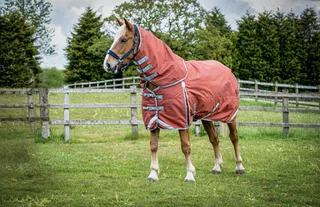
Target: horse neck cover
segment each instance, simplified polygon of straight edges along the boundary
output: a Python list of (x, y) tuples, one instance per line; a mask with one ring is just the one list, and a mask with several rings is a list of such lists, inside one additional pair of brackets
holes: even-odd
[[(217, 61), (210, 60), (204, 61), (185, 61), (180, 57), (172, 52), (172, 50), (163, 42), (152, 34), (139, 26), (140, 40), (139, 51), (133, 61), (137, 68), (140, 78), (140, 84), (143, 89), (142, 98), (142, 107), (144, 124), (147, 130), (153, 130), (158, 127), (162, 129), (186, 129), (191, 125), (193, 121), (200, 119), (227, 122), (231, 122), (237, 114), (239, 106), (239, 93), (238, 84), (235, 77), (229, 68)], [(157, 86), (154, 90), (147, 89), (147, 81)]]

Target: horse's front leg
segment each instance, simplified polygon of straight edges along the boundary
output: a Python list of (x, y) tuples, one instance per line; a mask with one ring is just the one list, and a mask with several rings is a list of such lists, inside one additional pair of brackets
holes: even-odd
[(184, 180), (186, 182), (195, 182), (194, 176), (195, 174), (195, 168), (192, 163), (191, 158), (191, 149), (190, 138), (189, 129), (185, 129), (187, 130), (179, 130), (180, 139), (181, 143), (181, 148), (183, 153), (184, 153), (186, 160), (186, 164), (187, 174)]
[(153, 131), (151, 131), (150, 136), (150, 141), (151, 159), (151, 165), (150, 167), (151, 171), (148, 177), (148, 180), (151, 181), (158, 181), (158, 175), (160, 172), (158, 161), (158, 153), (157, 155), (158, 148), (158, 144), (160, 129), (158, 128)]
[(236, 172), (237, 174), (241, 174), (245, 173), (245, 169), (242, 164), (242, 159), (239, 151), (238, 144), (238, 134), (236, 124), (236, 119), (235, 119), (230, 123), (228, 123), (229, 131), (230, 131), (230, 135), (229, 135), (234, 147), (235, 154), (236, 166)]

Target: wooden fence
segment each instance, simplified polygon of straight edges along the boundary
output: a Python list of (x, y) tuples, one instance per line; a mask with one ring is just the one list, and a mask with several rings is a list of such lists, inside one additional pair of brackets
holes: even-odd
[[(50, 107), (48, 98), (49, 90), (46, 88), (41, 88), (39, 89), (32, 89), (14, 90), (12, 89), (0, 90), (0, 96), (5, 94), (7, 95), (22, 94), (26, 94), (28, 98), (28, 103), (26, 104), (0, 104), (0, 108), (28, 108), (28, 115), (27, 117), (9, 118), (4, 117), (0, 117), (0, 121), (29, 121), (30, 123), (30, 128), (32, 133), (35, 134), (35, 121), (41, 121), (41, 137), (46, 138), (50, 137), (49, 108)], [(34, 109), (39, 107), (40, 111), (40, 117), (35, 117), (34, 114)], [(39, 95), (39, 104), (34, 104), (34, 97), (35, 95)]]
[[(70, 140), (70, 125), (85, 125), (89, 124), (96, 125), (100, 124), (113, 125), (131, 125), (132, 130), (132, 134), (138, 134), (138, 126), (143, 124), (143, 120), (138, 120), (137, 111), (141, 106), (141, 105), (137, 103), (137, 93), (141, 93), (141, 90), (133, 86), (129, 89), (70, 89), (66, 87), (62, 89), (52, 89), (50, 90), (43, 88), (36, 90), (24, 90), (20, 91), (14, 90), (0, 90), (0, 94), (27, 94), (28, 98), (28, 104), (0, 104), (0, 108), (28, 108), (29, 116), (20, 118), (0, 118), (0, 121), (30, 121), (31, 132), (35, 133), (34, 122), (37, 121), (41, 121), (41, 135), (44, 139), (50, 137), (50, 125), (64, 125), (64, 134), (65, 140)], [(274, 93), (261, 93), (257, 92), (251, 93), (245, 92), (241, 92), (242, 96), (274, 97), (282, 99), (282, 108), (262, 107), (248, 107), (240, 106), (239, 110), (246, 111), (271, 111), (282, 112), (283, 116), (283, 123), (249, 122), (238, 122), (238, 126), (278, 127), (282, 127), (284, 135), (288, 135), (290, 127), (297, 128), (320, 128), (320, 124), (297, 124), (289, 123), (289, 112), (320, 113), (320, 109), (289, 108), (289, 98), (306, 98), (320, 101), (319, 93), (315, 95), (309, 94), (304, 94)], [(131, 108), (131, 116), (130, 120), (70, 120), (69, 118), (70, 108)], [(69, 93), (130, 93), (130, 103), (126, 104), (69, 104)], [(64, 120), (50, 120), (49, 115), (49, 108), (64, 108)], [(48, 93), (64, 93), (64, 104), (49, 104)], [(193, 123), (196, 127), (196, 134), (199, 135), (201, 122), (198, 121)], [(39, 94), (39, 104), (33, 104), (33, 96)], [(40, 117), (34, 117), (34, 108), (40, 108)], [(222, 135), (226, 137), (225, 126), (220, 124)]]
[(73, 89), (82, 88), (101, 89), (111, 89), (121, 88), (123, 89), (132, 87), (130, 86), (135, 86), (139, 87), (140, 79), (139, 77), (124, 77), (126, 78), (116, 79), (111, 79), (102, 81), (90, 82), (72, 83), (74, 84), (65, 85), (65, 88), (75, 88)]
[[(287, 90), (291, 89), (298, 94), (302, 90), (307, 90), (310, 92), (320, 92), (320, 86), (308, 86), (296, 84), (282, 84), (275, 82), (276, 83), (262, 82), (255, 80), (254, 81), (237, 79), (241, 91), (254, 92), (280, 92), (283, 90)], [(119, 79), (111, 79), (102, 81), (90, 82), (85, 82), (69, 84), (64, 87), (71, 88), (82, 88), (101, 89), (130, 88), (131, 86), (135, 86), (139, 87), (140, 78), (137, 76), (133, 77), (127, 77)], [(273, 88), (271, 90), (262, 89), (263, 87)]]
[[(241, 92), (254, 93), (269, 93), (286, 92), (298, 94), (301, 93), (320, 93), (320, 86), (308, 86), (296, 84), (281, 84), (276, 82), (274, 83), (262, 82), (255, 80), (254, 81), (244, 80), (237, 79), (239, 86)], [(140, 79), (139, 77), (128, 77), (120, 79), (115, 79), (93, 82), (86, 82), (70, 84), (64, 87), (77, 89), (78, 88), (104, 89), (110, 89), (123, 88), (121, 89), (129, 88), (132, 86), (140, 87), (139, 83)], [(300, 98), (297, 96), (293, 99), (289, 100), (290, 105), (295, 103), (296, 107), (303, 106), (320, 107), (320, 100), (319, 103), (310, 102), (310, 99), (306, 98)], [(243, 93), (241, 97), (253, 98), (257, 101), (262, 98), (268, 101), (273, 101), (275, 105), (279, 102), (282, 102), (282, 100), (279, 100), (279, 97), (274, 97), (270, 96), (266, 97), (262, 97), (257, 95), (254, 96), (250, 95), (244, 95), (247, 93)]]

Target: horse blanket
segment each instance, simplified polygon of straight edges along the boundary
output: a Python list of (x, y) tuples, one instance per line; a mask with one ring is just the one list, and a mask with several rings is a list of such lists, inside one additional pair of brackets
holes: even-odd
[[(230, 69), (219, 62), (210, 60), (206, 61), (185, 61), (180, 57), (172, 52), (172, 50), (163, 42), (152, 34), (141, 27), (138, 27), (140, 35), (140, 42), (138, 52), (133, 61), (137, 68), (140, 78), (140, 84), (143, 89), (142, 96), (142, 111), (144, 123), (147, 130), (153, 130), (158, 127), (162, 129), (187, 129), (191, 124), (193, 120), (212, 120), (226, 122), (231, 122), (237, 114), (239, 106), (239, 93), (238, 84)], [(157, 87), (152, 90), (146, 87), (148, 81)]]

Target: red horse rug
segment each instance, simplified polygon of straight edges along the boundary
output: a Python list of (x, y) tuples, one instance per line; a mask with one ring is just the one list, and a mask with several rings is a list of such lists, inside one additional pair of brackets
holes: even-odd
[[(231, 122), (237, 114), (239, 106), (239, 90), (237, 81), (231, 70), (219, 62), (210, 60), (206, 61), (185, 61), (180, 57), (173, 53), (171, 49), (163, 42), (152, 34), (141, 27), (138, 27), (140, 34), (140, 38), (139, 51), (133, 62), (137, 66), (137, 70), (141, 79), (140, 83), (143, 90), (142, 107), (144, 124), (147, 130), (153, 130), (158, 127), (162, 129), (186, 129), (191, 125), (193, 120), (210, 120), (226, 122)], [(157, 87), (152, 90), (147, 88), (147, 82), (150, 82)]]

